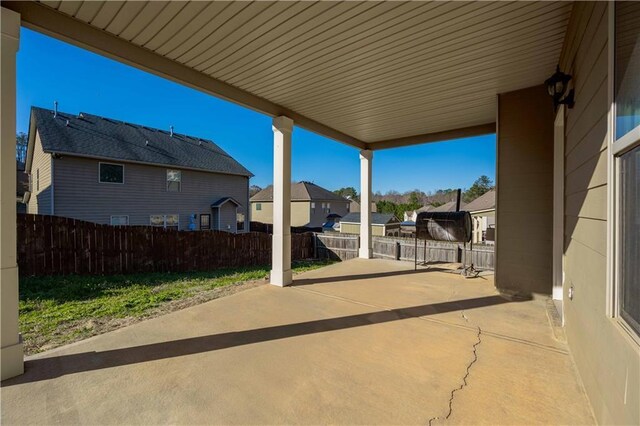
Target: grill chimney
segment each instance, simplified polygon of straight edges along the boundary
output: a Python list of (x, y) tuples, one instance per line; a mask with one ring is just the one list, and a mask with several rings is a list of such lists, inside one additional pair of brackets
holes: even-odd
[(54, 101), (54, 118), (57, 117), (58, 107), (58, 101)]

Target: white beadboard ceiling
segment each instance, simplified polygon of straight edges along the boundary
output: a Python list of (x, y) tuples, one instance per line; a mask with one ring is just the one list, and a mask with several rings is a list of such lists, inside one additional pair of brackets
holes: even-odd
[(299, 114), (375, 149), (375, 143), (481, 125), (495, 122), (496, 94), (541, 84), (553, 72), (560, 55), (572, 4), (567, 2), (247, 2), (41, 1), (47, 7), (239, 89)]

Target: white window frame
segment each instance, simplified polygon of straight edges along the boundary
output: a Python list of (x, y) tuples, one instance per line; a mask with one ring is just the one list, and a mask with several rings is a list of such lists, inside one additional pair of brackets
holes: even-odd
[(608, 176), (607, 195), (608, 199), (607, 214), (607, 301), (606, 312), (619, 326), (636, 344), (640, 345), (640, 336), (627, 322), (620, 314), (620, 259), (619, 255), (621, 251), (620, 224), (620, 158), (624, 154), (640, 145), (640, 125), (633, 129), (622, 137), (616, 140), (616, 114), (615, 91), (615, 2), (609, 2), (608, 8), (608, 102), (610, 106), (607, 119), (608, 123), (607, 143), (608, 147)]
[[(176, 225), (172, 225), (171, 228), (176, 227), (178, 231), (180, 228), (180, 215), (178, 214), (152, 214), (154, 215), (149, 215), (149, 222), (150, 226), (159, 227), (163, 227), (161, 228), (167, 229), (167, 216), (177, 216), (178, 220)], [(161, 225), (153, 225), (151, 219), (152, 216), (162, 216), (163, 220), (163, 224)]]
[(164, 217), (164, 227), (166, 230), (169, 226), (167, 225), (167, 216), (177, 216), (177, 223), (174, 225), (172, 225), (169, 227), (173, 228), (175, 227), (178, 231), (180, 228), (180, 215), (176, 213), (177, 214), (165, 214)]
[[(129, 224), (129, 215), (111, 215), (110, 218), (110, 225), (113, 226), (128, 226)], [(122, 225), (114, 225), (113, 222), (113, 218), (115, 217), (122, 217), (126, 218), (126, 224)]]
[[(100, 161), (102, 162), (98, 162), (98, 183), (101, 184), (124, 185), (125, 181), (125, 165), (121, 163), (104, 162)], [(122, 167), (122, 182), (105, 182), (101, 181), (101, 176), (100, 169), (102, 164), (120, 166)]]
[[(181, 192), (182, 172), (181, 170), (177, 169), (166, 169), (166, 191), (169, 192)], [(170, 181), (169, 178), (169, 173), (171, 172), (178, 172), (179, 176), (179, 180), (175, 181)], [(177, 182), (179, 183), (178, 190), (176, 191), (170, 191), (169, 188), (169, 183), (171, 182)]]

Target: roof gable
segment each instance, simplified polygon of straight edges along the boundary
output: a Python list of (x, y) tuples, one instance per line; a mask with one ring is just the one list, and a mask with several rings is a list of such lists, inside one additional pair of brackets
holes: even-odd
[(465, 210), (472, 212), (477, 211), (490, 210), (495, 209), (495, 190), (491, 190), (473, 200), (465, 206)]
[[(456, 201), (451, 201), (439, 206), (425, 211), (438, 212), (451, 212), (456, 211)], [(460, 208), (462, 210), (466, 209), (466, 206), (461, 201)]]
[[(399, 220), (393, 214), (375, 213), (371, 212), (371, 223), (375, 225), (384, 225), (392, 223), (399, 223)], [(360, 223), (360, 212), (353, 212), (346, 215), (341, 219), (341, 223)]]
[(50, 110), (32, 107), (32, 116), (45, 152), (80, 156), (112, 160), (193, 169), (218, 173), (239, 175), (251, 177), (251, 173), (212, 141), (170, 132), (84, 113), (77, 115), (60, 112), (54, 115)]
[[(347, 199), (313, 183), (305, 181), (294, 183), (291, 184), (291, 201), (331, 201), (350, 202)], [(251, 202), (273, 202), (273, 186), (271, 185), (251, 197)]]

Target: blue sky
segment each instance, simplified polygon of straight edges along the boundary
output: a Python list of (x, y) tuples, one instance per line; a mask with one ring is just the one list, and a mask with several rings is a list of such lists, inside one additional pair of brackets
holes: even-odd
[[(57, 99), (61, 111), (72, 113), (84, 112), (163, 129), (173, 125), (175, 131), (213, 140), (256, 175), (251, 182), (263, 187), (272, 182), (272, 134), (270, 117), (169, 81), (23, 28), (18, 59), (17, 130), (28, 132), (29, 110), (32, 105), (51, 108)], [(417, 188), (426, 192), (440, 188), (469, 187), (478, 176), (483, 174), (495, 179), (495, 136), (479, 137), (375, 152), (373, 164), (373, 190), (384, 192), (391, 190), (405, 191)], [(346, 186), (359, 187), (359, 163), (358, 150), (297, 127), (294, 131), (292, 152), (293, 158), (292, 179), (312, 181), (331, 190)]]

